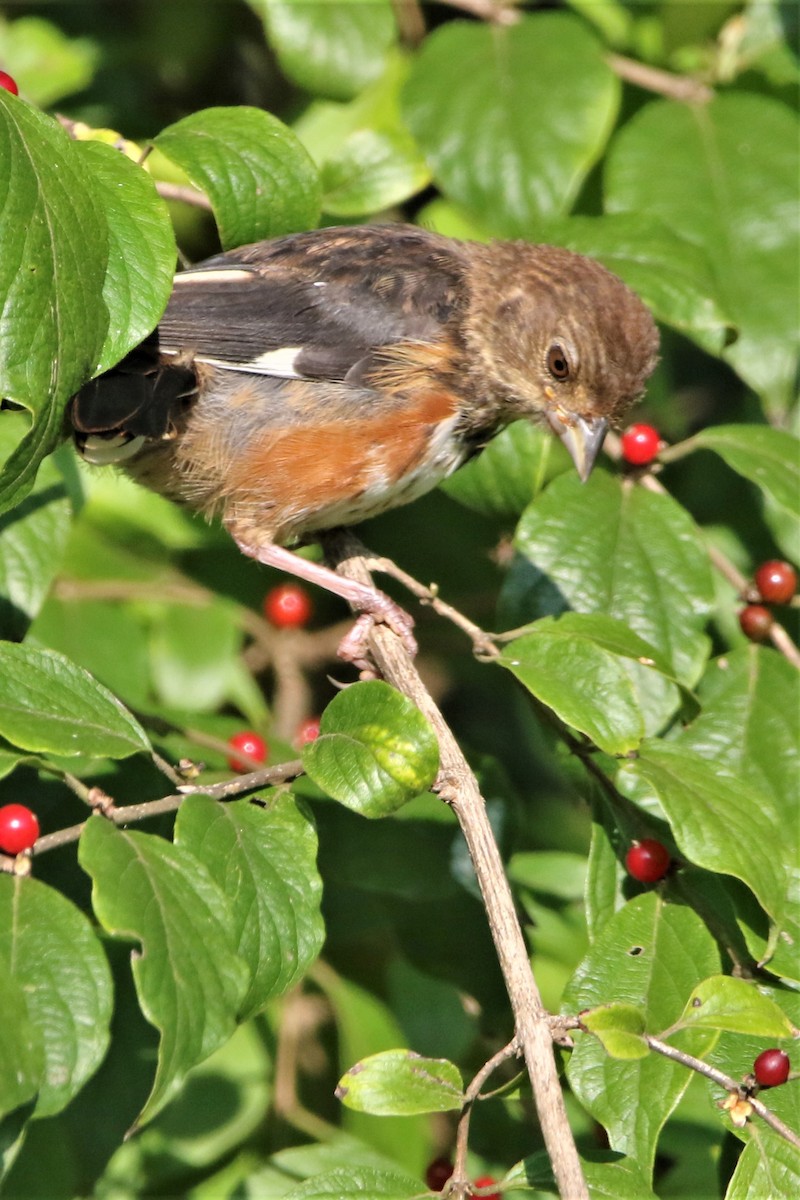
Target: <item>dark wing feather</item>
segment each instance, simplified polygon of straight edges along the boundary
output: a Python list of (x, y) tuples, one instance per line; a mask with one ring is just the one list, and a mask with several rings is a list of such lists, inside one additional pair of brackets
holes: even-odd
[[(409, 340), (434, 341), (457, 309), (467, 250), (449, 240), (413, 227), (387, 225), (319, 230), (245, 247), (213, 258), (178, 276), (173, 294), (159, 328), (160, 349), (167, 353), (189, 353), (222, 366), (270, 374), (341, 380), (376, 347)], [(258, 360), (284, 348), (301, 348), (298, 353), (263, 362)]]

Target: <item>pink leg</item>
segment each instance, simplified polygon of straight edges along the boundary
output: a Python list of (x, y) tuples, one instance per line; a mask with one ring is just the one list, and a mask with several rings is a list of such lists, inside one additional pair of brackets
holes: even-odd
[(340, 644), (338, 653), (343, 659), (361, 666), (366, 656), (368, 635), (373, 623), (384, 622), (401, 638), (409, 653), (413, 656), (417, 653), (417, 645), (411, 631), (414, 623), (410, 615), (389, 597), (379, 590), (341, 576), (329, 568), (305, 559), (280, 546), (270, 543), (260, 547), (252, 547), (234, 536), (237, 545), (244, 554), (263, 564), (277, 568), (306, 581), (317, 585), (341, 597), (362, 613), (351, 631)]

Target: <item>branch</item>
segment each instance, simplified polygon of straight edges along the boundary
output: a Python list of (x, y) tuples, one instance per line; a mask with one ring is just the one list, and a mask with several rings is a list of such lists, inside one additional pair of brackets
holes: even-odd
[(606, 60), (614, 72), (623, 80), (644, 89), (677, 101), (704, 104), (710, 102), (714, 96), (714, 90), (694, 78), (674, 74), (617, 54), (609, 54)]
[[(103, 814), (116, 825), (127, 825), (177, 810), (188, 795), (200, 794), (221, 800), (229, 799), (265, 786), (288, 782), (303, 773), (302, 763), (298, 759), (286, 763), (264, 768), (212, 785), (201, 785), (187, 784), (177, 793), (142, 803), (119, 807), (111, 803), (102, 805)], [(39, 837), (33, 848), (33, 854), (38, 855), (78, 840), (87, 822), (82, 823)], [(16, 860), (0, 857), (0, 871), (11, 870), (6, 864)]]
[[(537, 1113), (560, 1194), (567, 1200), (587, 1200), (589, 1195), (567, 1115), (558, 1076), (549, 1024), (535, 980), (512, 896), (477, 781), (444, 718), (424, 686), (415, 667), (398, 638), (387, 628), (378, 624), (370, 635), (370, 649), (384, 678), (413, 701), (430, 722), (439, 740), (440, 766), (437, 788), (440, 796), (456, 813), (468, 846), (515, 1019), (516, 1035), (532, 1084)], [(350, 533), (340, 532), (326, 536), (325, 550), (342, 574), (371, 586), (372, 580), (362, 557), (363, 547)]]
[(800, 1148), (800, 1136), (785, 1124), (739, 1081), (699, 1059), (663, 1042), (656, 1038), (645, 1034), (643, 1037), (650, 1049), (697, 1072), (722, 1087), (729, 1093), (736, 1093), (743, 1100), (750, 1104), (753, 1110), (780, 1136), (795, 1147)]
[(471, 1115), (475, 1103), (480, 1097), (480, 1093), (484, 1083), (497, 1068), (510, 1058), (519, 1054), (518, 1040), (514, 1038), (486, 1062), (467, 1087), (464, 1102), (459, 1117), (453, 1168), (453, 1177), (457, 1182), (467, 1179), (467, 1165), (468, 1138)]

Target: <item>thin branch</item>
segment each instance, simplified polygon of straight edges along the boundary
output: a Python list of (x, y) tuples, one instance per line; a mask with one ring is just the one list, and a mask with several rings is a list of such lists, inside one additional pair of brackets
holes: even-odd
[(648, 1035), (642, 1035), (650, 1049), (701, 1074), (730, 1093), (736, 1093), (750, 1104), (755, 1112), (780, 1136), (796, 1147), (800, 1148), (800, 1136), (783, 1122), (739, 1081), (707, 1063), (656, 1038)]
[(163, 199), (170, 201), (178, 201), (208, 211), (213, 211), (213, 207), (208, 197), (202, 192), (188, 185), (181, 185), (155, 180), (155, 186), (158, 193)]
[(521, 15), (516, 8), (517, 0), (439, 0), (439, 2), (455, 8), (492, 23), (503, 25), (510, 25), (518, 23)]
[(714, 97), (713, 89), (691, 77), (677, 75), (614, 53), (607, 55), (606, 60), (614, 72), (623, 80), (641, 88), (677, 101), (704, 104), (709, 103)]
[[(112, 805), (104, 808), (104, 815), (116, 825), (125, 825), (135, 823), (160, 815), (176, 811), (188, 795), (201, 794), (220, 800), (226, 800), (263, 787), (287, 782), (304, 773), (301, 760), (292, 761), (265, 768), (211, 785), (186, 784), (179, 792), (154, 800), (132, 805), (119, 807)], [(33, 847), (33, 854), (38, 855), (78, 840), (87, 822), (77, 824), (40, 837)]]
[[(444, 718), (427, 690), (400, 640), (386, 626), (376, 625), (370, 636), (370, 649), (384, 678), (413, 701), (433, 726), (439, 743), (440, 769), (436, 787), (441, 798), (451, 805), (458, 818), (468, 846), (515, 1019), (517, 1038), (525, 1059), (541, 1128), (561, 1196), (568, 1200), (588, 1200), (588, 1191), (564, 1104), (546, 1013), (533, 975), (526, 946), (503, 865), (477, 782)], [(363, 547), (351, 534), (342, 533), (326, 537), (326, 549), (342, 574), (372, 586), (371, 576), (362, 558)]]
[(464, 1102), (459, 1117), (454, 1158), (453, 1177), (457, 1182), (467, 1178), (467, 1165), (468, 1139), (471, 1116), (474, 1105), (480, 1095), (483, 1085), (495, 1070), (510, 1058), (519, 1054), (519, 1043), (516, 1037), (485, 1063), (466, 1089)]

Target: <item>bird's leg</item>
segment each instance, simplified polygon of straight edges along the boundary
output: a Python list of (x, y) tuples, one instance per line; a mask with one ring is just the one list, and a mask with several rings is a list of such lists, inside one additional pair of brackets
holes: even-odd
[(362, 614), (339, 645), (338, 655), (346, 661), (362, 667), (367, 659), (369, 633), (375, 621), (385, 623), (403, 642), (412, 658), (417, 652), (417, 644), (412, 634), (413, 618), (386, 594), (377, 589), (339, 575), (328, 567), (309, 561), (274, 543), (253, 546), (233, 535), (237, 545), (244, 554), (265, 565), (274, 567), (305, 581), (319, 586), (343, 598)]

